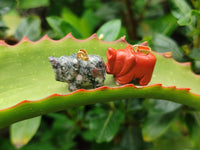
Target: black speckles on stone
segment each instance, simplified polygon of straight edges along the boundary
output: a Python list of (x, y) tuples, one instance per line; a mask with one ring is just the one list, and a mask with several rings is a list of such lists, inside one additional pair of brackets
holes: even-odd
[(50, 56), (49, 59), (50, 62), (54, 71), (56, 81), (66, 82), (68, 83), (68, 87), (70, 91), (74, 91), (80, 88), (84, 84), (91, 84), (94, 88), (99, 87), (104, 85), (105, 75), (105, 68), (103, 59), (100, 56), (96, 55), (89, 55), (89, 59), (86, 61), (81, 59), (77, 59), (77, 54), (75, 53), (70, 56), (62, 56), (59, 58)]

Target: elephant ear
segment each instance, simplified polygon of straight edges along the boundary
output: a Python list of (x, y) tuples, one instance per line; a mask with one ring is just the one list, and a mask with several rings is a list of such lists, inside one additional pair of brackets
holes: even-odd
[(107, 58), (107, 62), (105, 64), (106, 70), (108, 74), (109, 72), (109, 74), (113, 72), (113, 67), (110, 66), (114, 66), (115, 62), (116, 54), (116, 50), (110, 47), (109, 46), (107, 53), (106, 51)]

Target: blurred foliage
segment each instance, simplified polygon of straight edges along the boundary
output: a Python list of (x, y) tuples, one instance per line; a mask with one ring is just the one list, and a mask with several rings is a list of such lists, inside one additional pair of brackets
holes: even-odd
[(15, 147), (20, 148), (29, 142), (31, 138), (35, 135), (36, 131), (37, 131), (41, 121), (41, 116), (40, 116), (38, 117), (37, 117), (30, 119), (18, 122), (15, 123), (11, 125), (10, 130), (11, 140)]
[[(142, 41), (147, 41), (154, 51), (161, 52), (172, 52), (172, 56), (178, 61), (184, 62), (191, 61), (193, 71), (200, 74), (200, 0), (133, 0), (113, 0), (111, 1), (99, 0), (5, 0), (0, 0), (0, 39), (5, 41), (9, 44), (17, 44), (24, 35), (30, 40), (36, 41), (46, 34), (53, 39), (60, 39), (70, 32), (77, 38), (84, 39), (96, 32), (99, 37), (106, 41), (113, 41), (120, 37), (125, 36), (129, 43), (138, 43)], [(37, 123), (33, 121), (31, 126), (27, 126), (26, 122), (19, 122), (20, 125), (12, 125), (9, 138), (9, 131), (7, 128), (0, 130), (0, 150), (12, 150), (17, 149), (11, 144), (15, 144), (12, 139), (19, 140), (28, 134), (30, 139), (34, 134), (33, 138), (27, 145), (23, 144), (21, 150), (44, 149), (54, 150), (58, 149), (69, 150), (71, 149), (92, 150), (104, 149), (109, 150), (162, 150), (168, 149), (175, 150), (195, 150), (200, 149), (199, 139), (200, 129), (200, 112), (182, 105), (162, 100), (144, 99), (135, 99), (133, 100), (125, 100), (113, 103), (98, 104), (70, 109), (57, 113), (51, 113), (42, 117), (41, 125), (36, 133), (33, 128), (37, 129)], [(20, 132), (23, 128), (24, 135), (19, 136)]]

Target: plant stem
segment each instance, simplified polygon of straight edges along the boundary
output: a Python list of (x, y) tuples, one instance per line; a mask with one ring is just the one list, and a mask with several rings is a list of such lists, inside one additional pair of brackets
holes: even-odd
[[(194, 41), (193, 39), (193, 44), (194, 48), (199, 48), (200, 46), (200, 35), (198, 34), (196, 35), (193, 36)], [(200, 17), (197, 17), (197, 24), (196, 28), (199, 32), (200, 30)]]
[(192, 113), (199, 127), (200, 127), (200, 120), (198, 116), (197, 112), (194, 112)]
[(129, 0), (125, 0), (123, 1), (125, 5), (125, 9), (123, 9), (122, 14), (123, 17), (122, 17), (124, 24), (125, 25), (129, 36), (131, 40), (136, 40), (138, 39), (137, 34), (138, 23), (134, 16), (133, 17), (133, 13), (131, 7), (131, 1)]
[(141, 11), (140, 15), (138, 19), (138, 23), (139, 22), (143, 19), (144, 15), (145, 12), (148, 6), (151, 2), (151, 0), (147, 0), (142, 11)]
[(116, 109), (115, 108), (115, 106), (114, 102), (109, 102), (109, 105), (112, 110)]
[[(195, 48), (199, 48), (200, 46), (200, 35), (198, 34), (196, 35), (194, 35), (193, 38), (193, 47)], [(200, 6), (199, 1), (193, 0), (191, 0), (193, 6), (196, 10), (200, 10)], [(196, 20), (197, 20), (196, 27), (197, 30), (200, 31), (200, 17), (198, 16), (197, 15)]]

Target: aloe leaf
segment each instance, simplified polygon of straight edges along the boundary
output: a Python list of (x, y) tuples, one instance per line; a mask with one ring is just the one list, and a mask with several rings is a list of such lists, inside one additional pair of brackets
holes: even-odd
[(76, 40), (70, 33), (66, 37), (60, 40), (56, 41), (50, 39), (46, 36), (37, 42), (31, 42), (25, 37), (20, 43), (15, 46), (9, 46), (3, 41), (0, 42), (0, 118), (0, 128), (4, 127), (14, 122), (22, 120), (65, 109), (72, 107), (110, 101), (133, 98), (146, 98), (163, 99), (172, 101), (200, 109), (200, 77), (192, 73), (188, 63), (184, 64), (177, 63), (176, 61), (165, 54), (154, 53), (157, 58), (156, 64), (152, 79), (148, 86), (140, 87), (133, 86), (132, 84), (125, 85), (120, 87), (116, 85), (112, 75), (106, 75), (105, 86), (95, 89), (81, 89), (74, 92), (69, 92), (66, 83), (55, 81), (54, 74), (48, 59), (49, 56), (54, 56), (58, 57), (62, 55), (70, 55), (77, 52), (80, 49), (85, 49), (90, 54), (96, 54), (102, 56), (105, 62), (106, 60), (106, 52), (108, 47), (112, 47), (116, 49), (124, 48), (129, 44), (122, 38), (114, 42), (105, 42), (100, 40), (94, 35), (85, 40)]

